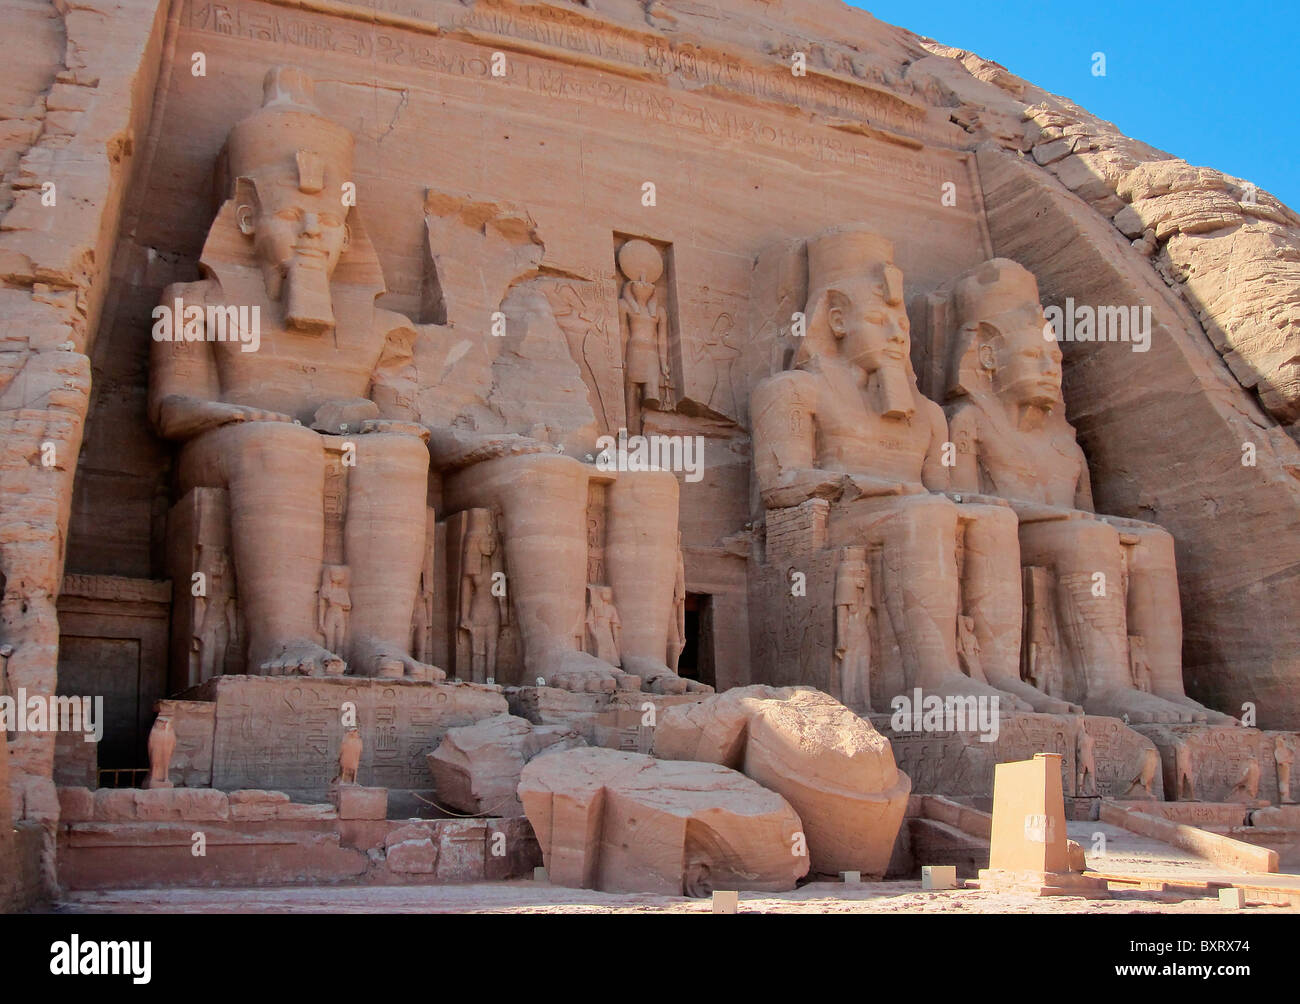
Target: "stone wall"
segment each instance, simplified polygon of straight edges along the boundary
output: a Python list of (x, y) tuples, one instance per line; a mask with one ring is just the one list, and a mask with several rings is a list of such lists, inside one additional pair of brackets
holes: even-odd
[[(73, 489), (89, 396), (91, 372), (88, 355), (107, 297), (119, 216), (137, 142), (145, 134), (160, 56), (166, 7), (155, 0), (126, 0), (109, 4), (24, 4), (19, 15), (31, 34), (12, 25), (8, 36), (24, 50), (10, 65), (20, 68), (4, 97), (11, 107), (29, 99), (28, 111), (20, 123), (8, 122), (3, 151), (4, 184), (0, 199), (0, 315), (6, 320), (0, 333), (0, 575), (4, 588), (0, 609), (0, 641), (15, 647), (7, 667), (11, 687), (46, 696), (55, 690), (58, 638), (55, 608), (62, 576)], [(54, 735), (24, 733), (12, 747), (12, 783), (19, 817), (45, 827), (44, 883), (54, 883), (53, 827), (59, 815), (52, 777)]]

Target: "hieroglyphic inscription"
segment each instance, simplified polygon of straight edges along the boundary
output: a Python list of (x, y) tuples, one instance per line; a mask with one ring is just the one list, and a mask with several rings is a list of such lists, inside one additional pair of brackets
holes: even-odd
[[(942, 139), (943, 124), (930, 122), (925, 106), (890, 90), (870, 66), (812, 41), (798, 46), (812, 55), (812, 72), (804, 77), (788, 73), (785, 49), (771, 53), (784, 65), (746, 60), (718, 49), (593, 19), (579, 9), (530, 5), (526, 10), (509, 3), (481, 0), (467, 9), (421, 0), (343, 0), (343, 5), (357, 8), (358, 17), (389, 25), (419, 22), (424, 34), (453, 34), (496, 46), (515, 40), (535, 49), (556, 49), (555, 55), (576, 57), (604, 68), (643, 75), (651, 73), (684, 88), (726, 91), (767, 102), (799, 105), (810, 110), (855, 118), (911, 135)], [(208, 4), (198, 8), (208, 21), (231, 35), (240, 31), (231, 4)], [(395, 60), (402, 58), (401, 47), (391, 42), (375, 55)], [(318, 32), (296, 31), (308, 43), (321, 41)], [(413, 59), (428, 45), (411, 45)], [(264, 19), (258, 26), (263, 33), (272, 30)], [(277, 5), (296, 6), (287, 0), (276, 0)]]
[[(1003, 713), (997, 738), (985, 743), (975, 731), (894, 731), (889, 715), (879, 714), (870, 718), (877, 729), (890, 740), (898, 766), (913, 780), (913, 791), (955, 795), (982, 795), (992, 791), (994, 763), (1029, 759), (1038, 753), (1061, 753), (1063, 792), (1069, 796), (1094, 795), (1094, 791), (1079, 791), (1078, 730), (1086, 728), (1093, 741), (1093, 760), (1096, 794), (1105, 797), (1140, 797), (1131, 793), (1133, 779), (1139, 775), (1148, 741), (1115, 718)], [(1154, 794), (1158, 798), (1161, 790), (1157, 779)]]
[(400, 789), (429, 787), (425, 757), (450, 727), (468, 724), (507, 710), (506, 701), (495, 690), (467, 685), (406, 685), (354, 679), (324, 680), (221, 677), (200, 689), (200, 696), (217, 704), (213, 759), (213, 786), (224, 789), (255, 788), (281, 790), (299, 798), (323, 799), (336, 772), (340, 742), (346, 730), (341, 722), (344, 702), (353, 704), (365, 747), (357, 778), (360, 784)]
[[(508, 62), (504, 77), (491, 78), (490, 51), (482, 47), (402, 29), (352, 24), (342, 18), (324, 18), (269, 3), (195, 3), (188, 11), (188, 27), (207, 32), (358, 57), (394, 67), (408, 67), (450, 76), (493, 79), (494, 85), (519, 87), (549, 97), (559, 97), (636, 116), (647, 124), (656, 123), (710, 138), (757, 145), (796, 157), (844, 166), (891, 179), (898, 187), (929, 195), (951, 172), (923, 152), (856, 140), (833, 130), (800, 127), (776, 117), (701, 98), (688, 100), (661, 87), (572, 67), (558, 67), (549, 59), (516, 53)], [(794, 80), (778, 74), (782, 87), (819, 87), (827, 84)]]
[(605, 552), (607, 517), (607, 488), (605, 484), (594, 481), (590, 483), (586, 516), (587, 538), (587, 582), (595, 584), (608, 584), (605, 562)]

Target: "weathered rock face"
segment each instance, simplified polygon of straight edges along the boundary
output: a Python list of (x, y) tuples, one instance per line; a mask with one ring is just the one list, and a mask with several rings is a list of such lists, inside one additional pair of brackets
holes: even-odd
[[(38, 696), (55, 693), (59, 632), (55, 611), (66, 552), (73, 486), (90, 395), (90, 351), (100, 325), (136, 138), (147, 135), (151, 92), (157, 79), (165, 14), (152, 0), (130, 0), (114, 8), (111, 28), (101, 11), (24, 2), (14, 12), (14, 39), (0, 91), (7, 125), (0, 146), (3, 180), (0, 184), (0, 307), (6, 320), (0, 349), (0, 641), (15, 648), (7, 666), (10, 686)], [(14, 742), (11, 779), (18, 815), (45, 826), (42, 880), (48, 889), (55, 883), (53, 836), (59, 807), (52, 780), (54, 735), (27, 733)]]
[(800, 818), (784, 798), (727, 767), (711, 764), (662, 761), (646, 756), (603, 749), (579, 749), (548, 754), (531, 761), (523, 770), (518, 793), (543, 851), (549, 879), (556, 884), (614, 892), (651, 892), (704, 896), (714, 889), (789, 890), (808, 870), (808, 856), (799, 852)]
[(560, 725), (536, 726), (524, 719), (509, 715), (498, 715), (470, 726), (449, 729), (438, 746), (427, 758), (434, 781), (436, 799), (442, 804), (466, 813), (506, 817), (524, 815), (524, 809), (516, 793), (523, 767), (538, 754), (586, 746), (586, 742), (572, 730)]
[(833, 874), (852, 869), (877, 878), (885, 873), (912, 787), (909, 778), (896, 769), (889, 741), (864, 720), (827, 695), (808, 689), (752, 686), (665, 711), (655, 734), (655, 754), (670, 760), (703, 760), (732, 767), (785, 797), (802, 817), (813, 872)]

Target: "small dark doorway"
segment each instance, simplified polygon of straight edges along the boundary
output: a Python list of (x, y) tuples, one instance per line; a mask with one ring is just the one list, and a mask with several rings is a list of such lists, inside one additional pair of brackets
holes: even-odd
[(681, 654), (678, 667), (680, 675), (714, 687), (715, 685), (713, 604), (711, 595), (687, 592), (685, 600), (685, 646)]

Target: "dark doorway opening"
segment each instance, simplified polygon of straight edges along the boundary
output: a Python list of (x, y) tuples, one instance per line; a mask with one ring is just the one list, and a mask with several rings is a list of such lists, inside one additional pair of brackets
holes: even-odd
[(680, 675), (715, 687), (713, 602), (710, 594), (693, 593), (687, 592), (685, 600), (685, 644), (679, 660), (678, 669)]

